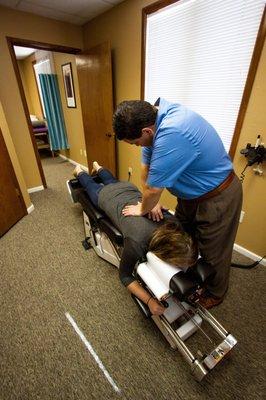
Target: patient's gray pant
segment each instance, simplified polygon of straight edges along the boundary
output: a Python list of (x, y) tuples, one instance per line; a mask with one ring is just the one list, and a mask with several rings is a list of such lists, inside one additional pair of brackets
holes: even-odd
[(212, 198), (204, 200), (201, 202), (179, 199), (175, 214), (182, 224), (185, 230), (197, 239), (200, 255), (215, 268), (216, 274), (214, 278), (209, 284), (207, 288), (212, 294), (218, 297), (222, 297), (228, 289), (231, 260), (234, 242), (236, 236), (242, 204), (242, 187), (239, 179), (235, 176), (231, 184), (224, 190)]

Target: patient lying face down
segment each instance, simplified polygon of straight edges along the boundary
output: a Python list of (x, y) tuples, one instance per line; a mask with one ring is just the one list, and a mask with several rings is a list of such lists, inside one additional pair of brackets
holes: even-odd
[(156, 222), (148, 218), (141, 216), (137, 217), (125, 216), (121, 212), (126, 205), (131, 205), (135, 204), (142, 199), (141, 193), (135, 185), (129, 182), (118, 181), (109, 170), (102, 167), (95, 161), (93, 167), (92, 174), (97, 174), (102, 183), (96, 183), (92, 176), (83, 171), (80, 166), (76, 167), (73, 174), (84, 188), (93, 204), (105, 212), (105, 213), (119, 230), (122, 234), (124, 239), (124, 245), (119, 268), (119, 276), (121, 281), (127, 288), (132, 293), (145, 303), (147, 304), (152, 314), (161, 315), (165, 310), (162, 304), (152, 297), (138, 282), (133, 275), (133, 271), (137, 261), (144, 257), (148, 251), (152, 252), (159, 258), (166, 262), (185, 269), (196, 263), (198, 255), (195, 243), (188, 234), (183, 231), (177, 219), (165, 211), (163, 220)]

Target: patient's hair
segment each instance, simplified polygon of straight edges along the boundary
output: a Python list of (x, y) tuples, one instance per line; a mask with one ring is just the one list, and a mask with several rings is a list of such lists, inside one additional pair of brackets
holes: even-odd
[(133, 140), (141, 137), (142, 133), (142, 129), (150, 126), (155, 124), (157, 113), (157, 109), (152, 105), (148, 102), (140, 100), (132, 100), (128, 101), (123, 101), (118, 105), (113, 117), (113, 128), (116, 135), (117, 139), (122, 140), (126, 139)]
[(193, 265), (196, 263), (198, 256), (198, 252), (196, 244), (193, 240), (188, 234), (183, 231), (178, 221), (171, 219), (162, 225), (154, 231), (149, 244), (149, 250), (162, 260), (168, 263), (176, 266), (181, 268), (185, 268)]

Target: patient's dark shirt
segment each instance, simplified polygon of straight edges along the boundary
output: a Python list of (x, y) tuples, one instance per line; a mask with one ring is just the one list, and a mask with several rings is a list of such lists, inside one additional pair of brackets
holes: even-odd
[(122, 210), (125, 205), (135, 205), (137, 202), (142, 200), (142, 196), (139, 190), (134, 184), (127, 182), (117, 182), (103, 187), (99, 194), (98, 205), (107, 215), (122, 234), (124, 238), (124, 247), (120, 262), (119, 275), (122, 282), (125, 286), (127, 286), (136, 279), (132, 275), (136, 262), (146, 254), (149, 240), (153, 231), (164, 222), (154, 222), (145, 217), (130, 216), (126, 217), (122, 215)]

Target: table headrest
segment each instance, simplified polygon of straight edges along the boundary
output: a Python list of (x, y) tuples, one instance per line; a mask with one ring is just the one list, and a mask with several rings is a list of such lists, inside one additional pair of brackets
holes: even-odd
[(137, 273), (146, 284), (152, 292), (159, 300), (169, 293), (169, 287), (171, 279), (175, 274), (181, 273), (181, 269), (173, 265), (167, 263), (163, 261), (156, 256), (152, 252), (148, 252), (146, 256), (147, 261), (142, 263), (138, 265), (137, 269)]
[(148, 252), (146, 258), (147, 258), (147, 262), (150, 268), (158, 277), (163, 283), (169, 287), (169, 283), (173, 275), (177, 274), (177, 273), (182, 271), (183, 270), (179, 268), (160, 259), (154, 254), (152, 252)]

